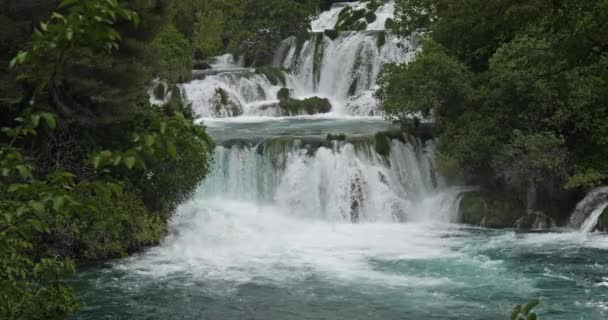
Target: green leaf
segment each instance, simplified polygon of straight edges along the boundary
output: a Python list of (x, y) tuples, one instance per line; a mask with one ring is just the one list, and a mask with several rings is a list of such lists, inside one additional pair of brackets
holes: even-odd
[(146, 146), (150, 147), (154, 145), (155, 139), (155, 137), (151, 135), (147, 135), (144, 137)]
[(28, 219), (27, 222), (37, 231), (43, 233), (41, 232), (45, 232), (45, 229), (42, 222), (40, 220), (32, 219)]
[(532, 301), (527, 304), (526, 305), (523, 309), (523, 313), (526, 315), (528, 315), (534, 308), (540, 304), (540, 301), (537, 299)]
[(93, 158), (93, 163), (94, 169), (99, 169), (101, 161), (101, 157), (98, 155)]
[(49, 128), (54, 129), (56, 128), (56, 122), (55, 117), (52, 113), (46, 112), (42, 112), (41, 115), (43, 117), (47, 124)]
[(23, 179), (26, 179), (31, 178), (31, 173), (28, 167), (24, 165), (18, 165), (15, 167)]
[(32, 114), (31, 119), (34, 126), (34, 127), (38, 127), (41, 115), (36, 113), (34, 114)]
[(134, 157), (128, 157), (124, 159), (124, 162), (128, 169), (132, 169), (134, 166), (136, 162), (136, 158)]
[(511, 320), (518, 320), (518, 316), (520, 315), (522, 309), (522, 305), (518, 304), (514, 309), (511, 316)]
[(45, 209), (44, 205), (40, 202), (35, 201), (31, 201), (30, 203), (30, 207), (37, 213), (40, 214), (44, 213)]
[(169, 142), (167, 144), (167, 150), (171, 157), (175, 159), (178, 157), (177, 151), (175, 145), (173, 143)]
[(78, 2), (80, 0), (64, 0), (64, 2), (63, 0), (59, 6), (59, 8), (63, 8), (69, 6), (70, 6)]
[(53, 210), (58, 211), (62, 208), (65, 203), (65, 197), (61, 196), (57, 196), (53, 198)]

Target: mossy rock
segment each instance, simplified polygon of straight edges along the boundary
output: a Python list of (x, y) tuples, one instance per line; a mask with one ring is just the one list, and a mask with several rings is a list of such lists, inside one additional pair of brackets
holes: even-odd
[(366, 6), (367, 10), (373, 12), (377, 11), (382, 4), (384, 2), (380, 0), (371, 0), (373, 1), (369, 1)]
[(280, 100), (288, 100), (290, 97), (290, 91), (288, 88), (284, 87), (280, 89), (277, 94), (277, 99)]
[(374, 139), (374, 144), (375, 150), (378, 154), (382, 156), (387, 157), (390, 155), (391, 147), (391, 141), (390, 137), (386, 134), (382, 132), (380, 132), (375, 134)]
[(330, 112), (332, 107), (330, 102), (328, 99), (316, 97), (312, 97), (304, 100), (289, 99), (280, 101), (279, 106), (283, 115), (310, 115)]
[(516, 221), (515, 227), (519, 229), (538, 230), (543, 230), (552, 228), (556, 227), (556, 223), (554, 219), (542, 212), (530, 212), (523, 216)]
[(376, 14), (372, 11), (368, 11), (365, 15), (365, 19), (367, 22), (368, 23), (373, 23), (377, 18)]
[(205, 70), (212, 69), (212, 67), (209, 63), (202, 61), (198, 61), (198, 60), (193, 62), (193, 69), (196, 70)]
[(334, 29), (326, 29), (325, 31), (324, 29), (324, 34), (332, 40), (335, 40), (339, 35), (339, 31)]
[(597, 228), (601, 231), (604, 232), (608, 232), (608, 208), (606, 208), (600, 216), (598, 222)]
[(166, 95), (166, 87), (164, 83), (160, 82), (158, 83), (157, 83), (153, 90), (153, 94), (155, 99), (163, 101), (165, 99)]
[(385, 31), (381, 31), (380, 33), (379, 31), (376, 37), (376, 44), (378, 48), (379, 49), (383, 47), (386, 43), (386, 33)]
[(275, 67), (271, 66), (262, 66), (264, 67), (259, 67), (255, 69), (256, 73), (266, 76), (266, 77), (272, 85), (278, 86), (279, 85), (284, 85), (286, 84), (286, 80), (284, 71), (280, 68)]
[(489, 192), (470, 192), (463, 195), (460, 206), (461, 219), (463, 223), (473, 225), (494, 228), (508, 228), (513, 227), (519, 218), (525, 216), (525, 211), (520, 203)]
[(328, 134), (327, 136), (327, 140), (330, 141), (345, 141), (347, 137), (346, 136), (345, 134)]
[(392, 30), (396, 28), (397, 26), (396, 22), (391, 18), (388, 18), (385, 23), (385, 29), (388, 30)]
[(218, 117), (227, 116), (232, 117), (241, 115), (243, 113), (242, 106), (238, 104), (231, 100), (228, 94), (225, 90), (221, 88), (217, 88), (214, 95), (213, 99), (213, 103), (215, 114)]

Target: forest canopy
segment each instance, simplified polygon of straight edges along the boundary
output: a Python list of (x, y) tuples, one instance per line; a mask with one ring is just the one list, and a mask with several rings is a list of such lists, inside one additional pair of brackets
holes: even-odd
[(397, 0), (398, 17), (392, 31), (412, 41), (419, 41), (423, 47), (411, 64), (389, 66), (381, 76), (378, 96), (384, 109), (390, 118), (404, 123), (415, 117), (430, 119), (436, 124), (439, 134), (439, 154), (443, 171), (465, 182), (493, 188), (507, 194), (515, 192), (515, 198), (524, 203), (528, 209), (538, 209), (550, 202), (558, 202), (567, 193), (590, 188), (608, 182), (608, 92), (608, 35), (607, 31), (608, 1), (523, 1), (501, 0), (492, 1), (472, 0)]

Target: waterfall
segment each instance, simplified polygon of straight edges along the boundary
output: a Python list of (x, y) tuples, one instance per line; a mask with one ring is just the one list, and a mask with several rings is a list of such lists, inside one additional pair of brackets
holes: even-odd
[(444, 184), (436, 175), (433, 168), (434, 150), (433, 142), (416, 141), (412, 144), (396, 140), (390, 141), (390, 153), (385, 156), (378, 154), (372, 138), (357, 143), (331, 142), (315, 147), (298, 139), (276, 139), (253, 145), (239, 143), (228, 146), (217, 146), (215, 153), (215, 163), (211, 174), (202, 186), (201, 192), (207, 197), (218, 197), (279, 207), (282, 211), (298, 217), (337, 222), (378, 222), (433, 221), (457, 222), (457, 210), (453, 209), (458, 197), (457, 190), (440, 188)]
[(377, 8), (375, 21), (367, 25), (366, 30), (360, 31), (334, 31), (340, 12), (347, 7), (357, 10), (364, 8), (368, 2), (357, 2), (337, 3), (328, 11), (321, 13), (311, 24), (311, 31), (307, 36), (291, 37), (281, 42), (275, 51), (273, 65), (279, 73), (283, 71), (286, 83), (276, 83), (254, 69), (243, 68), (243, 64), (229, 54), (214, 58), (211, 62), (212, 69), (194, 72), (196, 80), (183, 86), (187, 100), (192, 103), (193, 109), (201, 118), (224, 118), (246, 116), (265, 116), (270, 117), (283, 116), (276, 109), (278, 102), (277, 93), (281, 87), (290, 88), (293, 98), (302, 99), (313, 97), (328, 98), (332, 103), (331, 116), (381, 116), (374, 93), (377, 88), (377, 78), (383, 66), (389, 63), (406, 63), (412, 60), (417, 50), (417, 44), (395, 37), (385, 30), (386, 21), (394, 16), (394, 1), (388, 1)]
[(595, 189), (588, 193), (588, 194), (576, 207), (570, 218), (570, 226), (579, 229), (583, 232), (591, 232), (597, 225), (600, 216), (608, 206), (608, 186), (604, 186)]

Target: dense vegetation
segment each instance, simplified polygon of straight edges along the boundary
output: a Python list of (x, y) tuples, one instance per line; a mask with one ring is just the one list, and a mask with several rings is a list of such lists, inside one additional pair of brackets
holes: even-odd
[[(327, 8), (334, 0), (123, 0), (0, 0), (0, 151), (0, 319), (62, 319), (79, 307), (74, 292), (65, 282), (65, 277), (74, 271), (77, 262), (121, 257), (157, 243), (165, 231), (165, 223), (178, 204), (188, 197), (207, 173), (213, 143), (206, 134), (204, 128), (193, 123), (193, 112), (184, 102), (177, 83), (189, 80), (197, 63), (211, 56), (229, 52), (245, 57), (247, 64), (262, 66), (270, 61), (272, 50), (281, 39), (306, 32), (311, 18), (321, 8)], [(321, 99), (293, 100), (284, 89), (281, 96), (281, 106), (287, 113), (324, 112), (330, 109), (329, 101)], [(283, 83), (282, 72), (261, 66), (258, 71)], [(388, 85), (398, 73), (387, 73), (384, 84)], [(150, 92), (161, 104), (151, 105)], [(225, 93), (217, 91), (219, 101), (226, 100)], [(539, 138), (558, 139), (543, 132)]]
[[(164, 233), (166, 221), (179, 203), (189, 196), (207, 172), (212, 143), (202, 127), (194, 124), (192, 111), (183, 101), (181, 90), (174, 84), (190, 80), (192, 68), (211, 56), (228, 52), (245, 57), (247, 64), (262, 66), (269, 63), (273, 49), (282, 38), (307, 32), (310, 19), (323, 7), (335, 1), (281, 0), (123, 0), (34, 0), (30, 1), (0, 0), (0, 7), (0, 147), (0, 319), (62, 319), (79, 305), (73, 291), (64, 282), (65, 276), (74, 271), (76, 262), (120, 257), (157, 243)], [(149, 90), (161, 106), (151, 105)]]
[(414, 61), (407, 65), (395, 65), (388, 67), (381, 77), (378, 97), (390, 118), (407, 123), (411, 118), (422, 117), (435, 121), (439, 134), (440, 165), (444, 172), (464, 182), (483, 186), (492, 193), (520, 205), (523, 211), (542, 210), (559, 219), (572, 209), (572, 201), (580, 192), (608, 182), (608, 89), (608, 35), (607, 31), (608, 1), (418, 0), (397, 0), (398, 20), (392, 24), (393, 32), (420, 42), (423, 48)]

